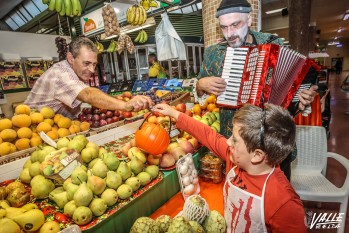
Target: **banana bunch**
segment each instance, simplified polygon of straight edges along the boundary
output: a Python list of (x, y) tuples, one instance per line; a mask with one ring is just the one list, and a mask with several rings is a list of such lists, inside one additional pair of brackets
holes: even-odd
[(96, 41), (95, 44), (100, 54), (101, 53), (104, 51), (104, 47), (103, 44), (99, 43), (101, 42)]
[(141, 7), (142, 5), (147, 12), (150, 8), (151, 7), (159, 7), (157, 2), (154, 0), (142, 0), (140, 3)]
[(143, 30), (140, 30), (138, 34), (134, 41), (135, 42), (141, 43), (145, 43), (148, 39), (148, 37), (147, 33)]
[(62, 16), (68, 16), (72, 17), (76, 16), (80, 16), (82, 12), (82, 8), (81, 5), (80, 0), (42, 0), (43, 5), (44, 4), (47, 4), (50, 11), (56, 11)]
[(128, 8), (126, 18), (127, 16), (127, 22), (132, 25), (142, 25), (147, 19), (147, 14), (145, 9), (144, 8), (144, 7), (138, 5), (134, 5)]
[(116, 52), (118, 48), (118, 45), (116, 41), (112, 40), (107, 50), (107, 52), (112, 53), (112, 52)]

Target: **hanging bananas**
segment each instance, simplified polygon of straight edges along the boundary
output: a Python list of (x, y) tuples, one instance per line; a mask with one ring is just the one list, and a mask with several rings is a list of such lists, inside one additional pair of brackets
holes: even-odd
[(104, 51), (104, 47), (103, 44), (99, 43), (101, 42), (96, 41), (95, 44), (99, 53), (102, 53)]
[(159, 7), (157, 2), (154, 0), (142, 0), (140, 3), (141, 7), (142, 5), (147, 12), (150, 8), (151, 7), (159, 8), (157, 7)]
[(148, 36), (146, 32), (147, 31), (141, 30), (138, 34), (134, 41), (135, 42), (141, 43), (145, 43), (148, 39)]
[(144, 24), (147, 19), (147, 14), (145, 9), (144, 8), (144, 7), (136, 5), (134, 5), (128, 8), (126, 18), (127, 18), (127, 22), (132, 25), (137, 26), (135, 25), (140, 25)]
[(112, 53), (112, 52), (116, 52), (118, 48), (118, 45), (116, 41), (112, 40), (107, 50), (107, 52)]
[(44, 4), (47, 4), (50, 11), (54, 11), (58, 12), (61, 16), (71, 16), (69, 17), (80, 16), (82, 12), (82, 10), (80, 0), (42, 0), (43, 5)]

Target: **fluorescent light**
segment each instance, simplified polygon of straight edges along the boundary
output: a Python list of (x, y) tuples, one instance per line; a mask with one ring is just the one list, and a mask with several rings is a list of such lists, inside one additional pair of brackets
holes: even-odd
[(343, 20), (345, 20), (349, 19), (349, 10), (347, 10), (343, 17)]
[(344, 45), (342, 44), (337, 44), (336, 47), (342, 47)]
[(339, 41), (330, 41), (332, 42), (328, 42), (329, 47), (330, 46), (332, 45), (336, 45), (340, 44)]
[(337, 31), (339, 33), (343, 30), (341, 26)]
[(267, 14), (271, 14), (280, 12), (284, 9), (286, 8), (280, 8), (278, 9), (277, 9), (265, 12)]

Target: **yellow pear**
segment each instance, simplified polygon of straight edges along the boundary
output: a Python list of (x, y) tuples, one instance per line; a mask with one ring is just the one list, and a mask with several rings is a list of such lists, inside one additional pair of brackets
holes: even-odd
[(56, 233), (60, 231), (60, 227), (58, 223), (54, 221), (48, 221), (50, 222), (45, 222), (40, 229), (39, 233)]
[(28, 203), (24, 205), (20, 208), (27, 210), (27, 211), (33, 209), (38, 209), (38, 206), (36, 204), (32, 203)]
[(22, 232), (19, 226), (12, 220), (8, 218), (4, 218), (0, 219), (0, 233), (20, 233)]
[(20, 208), (12, 207), (7, 207), (6, 209), (5, 207), (6, 213), (6, 217), (12, 219), (17, 216), (22, 214), (28, 210)]
[(45, 217), (42, 211), (38, 209), (33, 209), (13, 217), (13, 219), (20, 227), (26, 231), (35, 231), (39, 229), (44, 223), (45, 221)]

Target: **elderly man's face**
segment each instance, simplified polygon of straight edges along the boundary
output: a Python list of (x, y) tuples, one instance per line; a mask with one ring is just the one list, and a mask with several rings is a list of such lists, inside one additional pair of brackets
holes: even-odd
[(74, 71), (81, 80), (85, 82), (89, 80), (95, 71), (95, 70), (97, 63), (97, 54), (85, 46), (81, 46), (78, 56), (74, 58), (71, 53), (68, 53), (67, 58), (68, 61)]
[(229, 45), (230, 46), (234, 48), (239, 47), (246, 41), (248, 32), (248, 28), (251, 24), (251, 18), (249, 14), (245, 13), (229, 13), (231, 14), (226, 14), (219, 16), (219, 21), (222, 32)]

